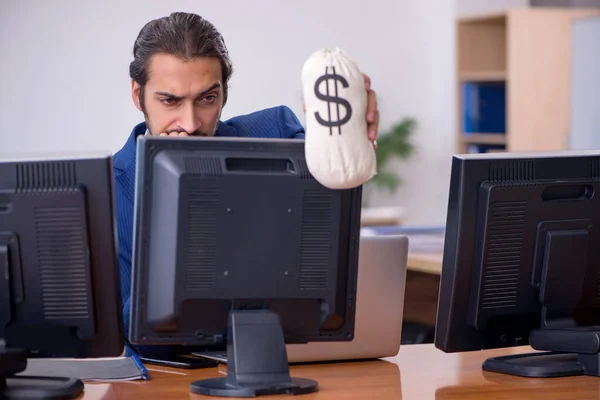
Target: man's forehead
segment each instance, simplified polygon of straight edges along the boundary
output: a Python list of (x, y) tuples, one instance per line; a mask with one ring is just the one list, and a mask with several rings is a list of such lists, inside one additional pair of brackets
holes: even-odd
[(215, 57), (198, 57), (187, 60), (181, 58), (170, 54), (159, 53), (152, 56), (149, 63), (148, 74), (148, 84), (155, 85), (169, 85), (177, 87), (180, 90), (186, 87), (190, 90), (202, 90), (222, 81), (222, 73), (219, 59)]

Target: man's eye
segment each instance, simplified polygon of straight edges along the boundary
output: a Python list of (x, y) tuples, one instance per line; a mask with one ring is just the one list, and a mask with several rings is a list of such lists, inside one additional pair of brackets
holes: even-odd
[(171, 98), (166, 98), (168, 99), (163, 99), (159, 100), (162, 101), (160, 102), (166, 105), (172, 105), (176, 103), (176, 100)]
[(203, 100), (210, 103), (216, 100), (217, 96), (215, 95), (208, 95), (210, 96), (206, 96)]

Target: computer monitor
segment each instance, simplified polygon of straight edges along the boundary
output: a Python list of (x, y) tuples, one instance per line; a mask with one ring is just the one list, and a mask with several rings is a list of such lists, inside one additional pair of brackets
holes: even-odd
[(133, 344), (148, 345), (227, 346), (228, 372), (227, 378), (193, 382), (191, 388), (194, 393), (225, 396), (241, 396), (281, 393), (304, 393), (318, 390), (317, 382), (290, 377), (285, 344), (315, 341), (348, 341), (353, 339), (362, 188), (331, 190), (318, 183), (308, 170), (304, 154), (304, 141), (300, 139), (262, 139), (211, 137), (177, 138), (143, 136), (137, 141), (136, 195), (134, 205), (134, 230), (130, 340)]
[(483, 370), (528, 377), (548, 377), (586, 374), (599, 376), (600, 314), (600, 151), (583, 152), (527, 153), (500, 153), (457, 155), (452, 161), (446, 232), (434, 346), (446, 352), (456, 352), (525, 345), (529, 345), (538, 352), (486, 359)]
[(0, 156), (0, 397), (17, 398), (30, 398), (33, 394), (37, 398), (75, 398), (84, 388), (79, 379), (30, 377), (18, 374), (26, 369), (27, 358), (50, 357), (105, 357), (122, 355), (124, 350), (124, 339), (114, 216), (112, 170), (110, 155), (69, 156), (65, 155), (33, 156)]

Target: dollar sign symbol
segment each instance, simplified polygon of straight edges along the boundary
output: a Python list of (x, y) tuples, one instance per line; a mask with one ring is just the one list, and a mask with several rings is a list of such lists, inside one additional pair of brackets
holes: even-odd
[[(323, 119), (319, 114), (319, 112), (315, 112), (315, 118), (323, 126), (329, 127), (331, 136), (333, 132), (333, 127), (337, 127), (340, 135), (342, 134), (341, 127), (349, 121), (352, 115), (352, 108), (350, 103), (345, 99), (339, 97), (338, 92), (338, 81), (341, 82), (343, 88), (347, 88), (349, 85), (347, 81), (343, 76), (336, 74), (335, 67), (332, 67), (333, 73), (331, 74), (328, 73), (328, 67), (326, 67), (325, 74), (318, 78), (315, 84), (314, 89), (316, 97), (327, 102), (328, 118), (327, 120)], [(331, 110), (331, 102), (336, 104), (337, 118), (332, 121)], [(331, 96), (329, 90), (329, 80), (334, 79), (334, 96)], [(323, 81), (325, 81), (326, 92), (324, 95), (320, 90), (320, 86)], [(341, 119), (340, 109), (340, 105), (344, 107), (346, 111), (344, 117)]]

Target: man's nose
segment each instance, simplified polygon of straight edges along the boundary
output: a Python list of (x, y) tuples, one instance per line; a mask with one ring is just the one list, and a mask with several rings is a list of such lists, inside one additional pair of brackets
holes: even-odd
[(196, 131), (200, 131), (201, 124), (197, 116), (197, 111), (193, 105), (185, 108), (182, 112), (182, 114), (179, 119), (179, 127), (183, 130), (189, 134), (191, 134)]

